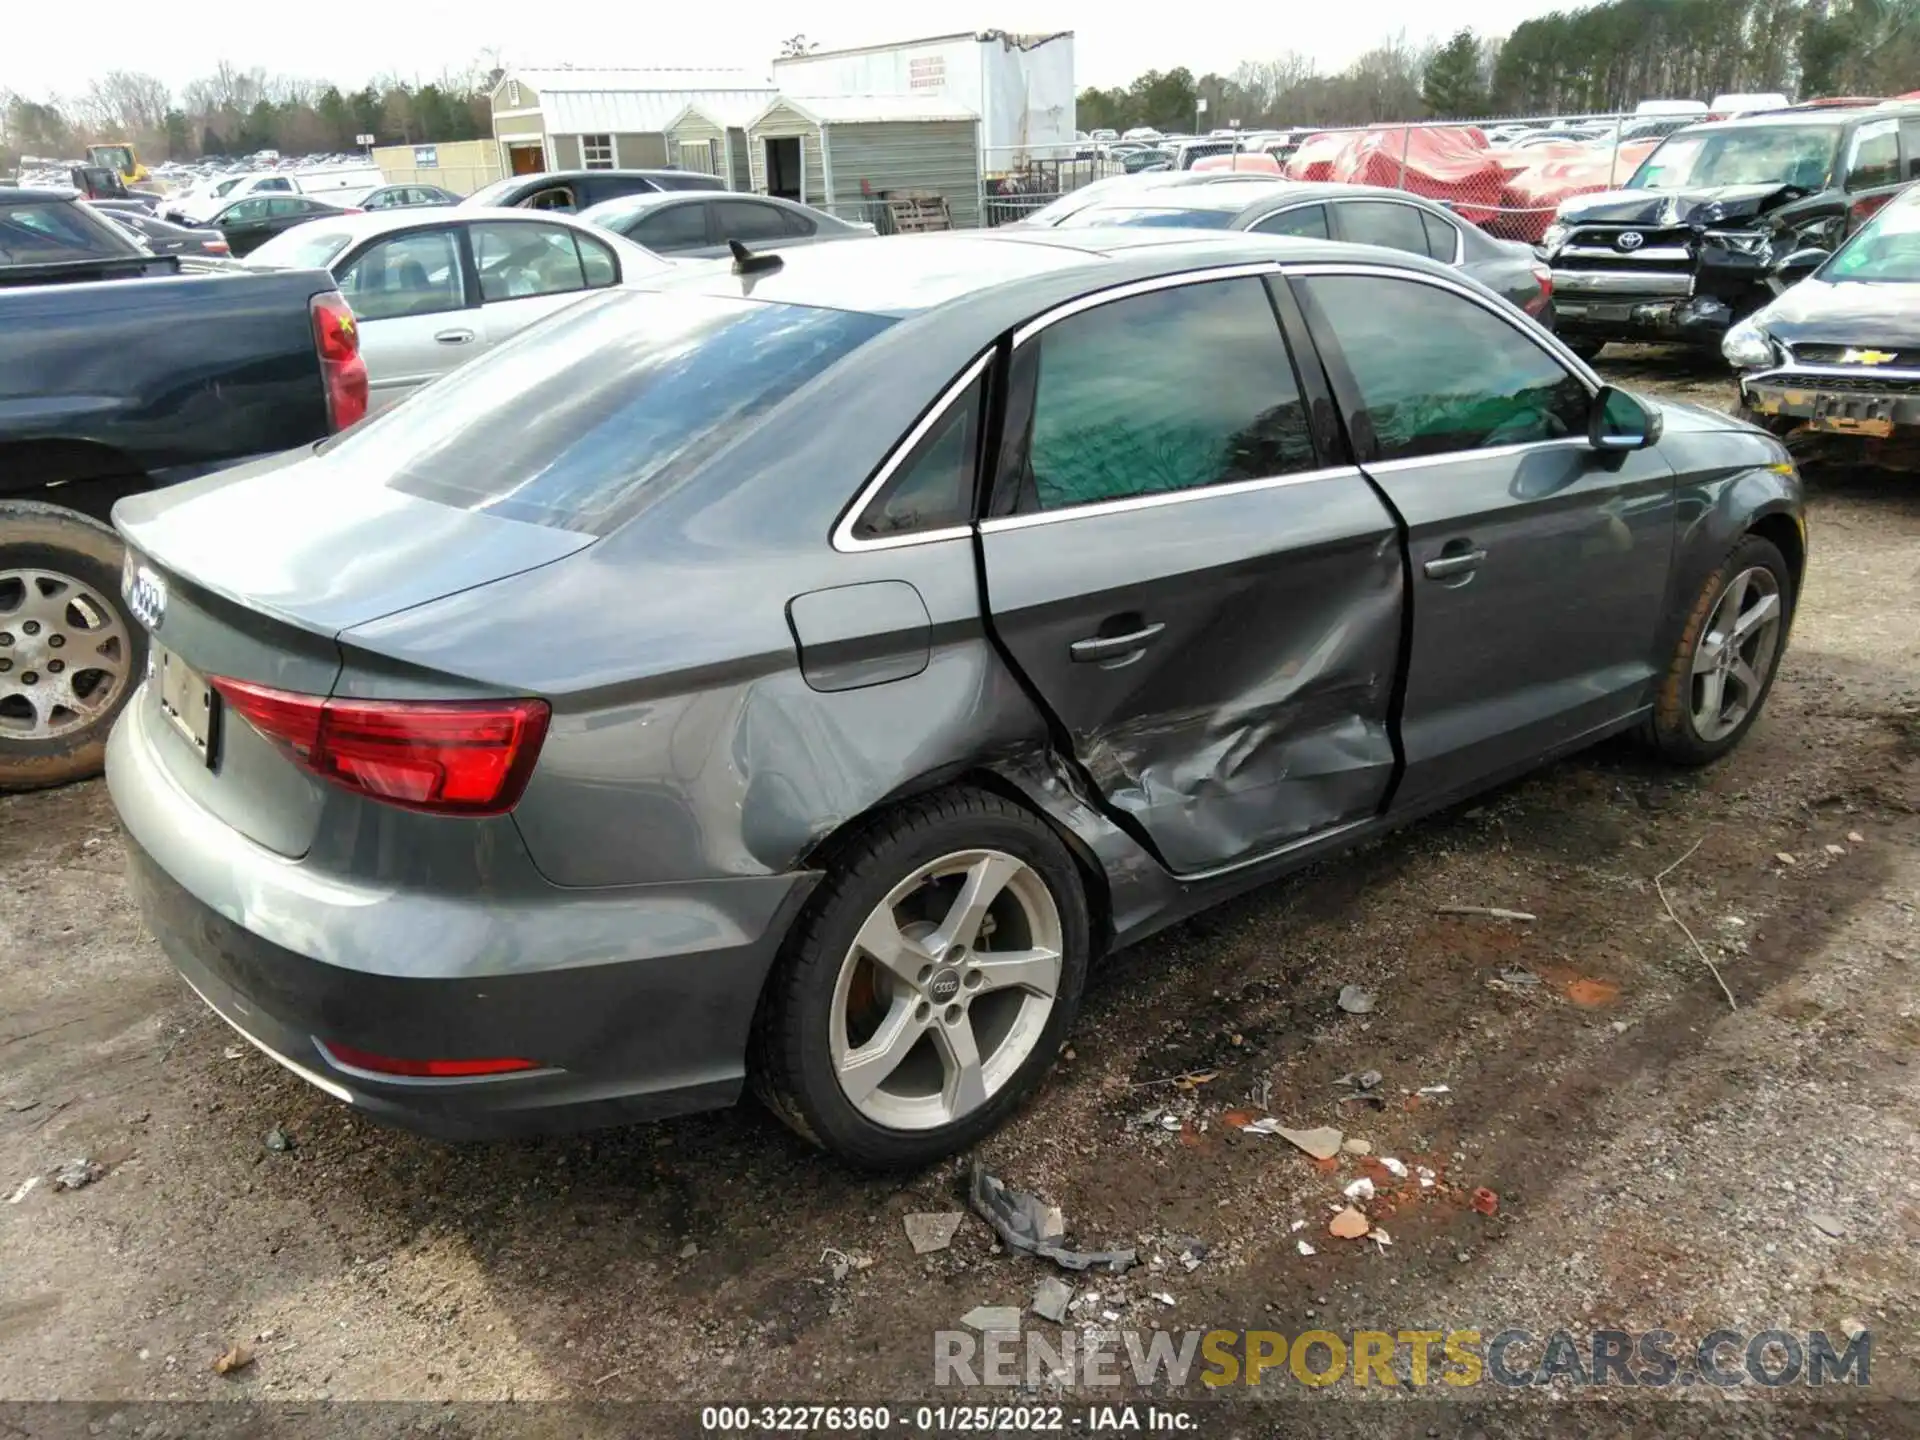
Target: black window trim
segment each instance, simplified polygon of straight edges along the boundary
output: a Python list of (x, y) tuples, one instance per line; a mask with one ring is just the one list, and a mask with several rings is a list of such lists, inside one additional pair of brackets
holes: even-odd
[[(1320, 438), (1309, 415), (1309, 438), (1321, 463), (1308, 470), (1065, 506), (1027, 513), (989, 514), (977, 523), (981, 534), (1184, 503), (1211, 497), (1247, 493), (1358, 475), (1359, 471), (1352, 462), (1319, 454)], [(1012, 353), (1016, 360), (1022, 348), (1056, 323), (1107, 304), (1164, 290), (1239, 278), (1266, 280), (1289, 272), (1280, 261), (1260, 261), (1182, 272), (1114, 286), (1070, 300), (1021, 326), (1012, 337)], [(1301, 369), (1304, 358), (1300, 351), (1308, 338), (1290, 333), (1282, 308), (1274, 306), (1274, 325), (1290, 356), (1303, 403), (1310, 402), (1311, 392)], [(996, 453), (990, 459), (997, 467), (1001, 457)]]
[[(1357, 433), (1353, 421), (1366, 411), (1337, 339), (1312, 321), (1316, 310), (1297, 290), (1294, 296), (1308, 318), (1313, 343), (1326, 370), (1355, 448), (1355, 458), (1370, 473), (1386, 473), (1443, 463), (1467, 454), (1479, 458), (1515, 456), (1532, 451), (1573, 448), (1591, 449), (1591, 441), (1583, 434), (1436, 454), (1387, 459), (1377, 459), (1377, 443), (1370, 426)], [(1582, 383), (1591, 401), (1606, 385), (1588, 365), (1566, 349), (1557, 336), (1543, 330), (1508, 303), (1484, 297), (1454, 279), (1409, 268), (1363, 263), (1314, 262), (1284, 266), (1288, 281), (1329, 276), (1405, 280), (1448, 291), (1472, 303), (1507, 326)]]
[(863, 537), (855, 533), (858, 524), (894, 476), (918, 450), (922, 442), (946, 420), (954, 406), (959, 404), (996, 358), (998, 346), (994, 344), (975, 357), (944, 390), (893, 449), (839, 517), (831, 534), (832, 548), (843, 553), (875, 551), (970, 537), (973, 529), (971, 523), (900, 534)]

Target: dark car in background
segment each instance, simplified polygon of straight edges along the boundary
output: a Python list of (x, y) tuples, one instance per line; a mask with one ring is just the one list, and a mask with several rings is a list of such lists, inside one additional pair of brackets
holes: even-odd
[(137, 605), (122, 594), (121, 544), (104, 523), (118, 498), (315, 441), (360, 417), (368, 387), (350, 311), (324, 270), (249, 275), (223, 261), (155, 256), (70, 194), (0, 188), (0, 790), (48, 785), (97, 773), (113, 718), (144, 675), (146, 647)]
[(1430, 258), (1260, 235), (1114, 228), (890, 237), (682, 269), (648, 289), (602, 291), (316, 451), (122, 503), (115, 515), (145, 586), (158, 674), (114, 730), (107, 769), (143, 914), (183, 976), (213, 1009), (298, 1076), (370, 1115), (456, 1137), (585, 1126), (732, 1102), (748, 1079), (795, 1130), (860, 1166), (917, 1166), (978, 1141), (1055, 1065), (1095, 955), (1603, 736), (1635, 729), (1670, 761), (1698, 765), (1728, 752), (1756, 720), (1785, 645), (1804, 562), (1798, 480), (1780, 442), (1723, 414), (1614, 391), (1511, 304)]
[(88, 203), (104, 214), (109, 221), (130, 231), (155, 255), (187, 255), (218, 258), (231, 255), (231, 247), (224, 234), (203, 228), (184, 226), (160, 219), (143, 207), (126, 202), (93, 200)]
[(234, 256), (245, 256), (279, 234), (317, 219), (347, 213), (359, 213), (356, 207), (345, 207), (304, 195), (253, 195), (224, 207), (206, 223), (206, 228), (217, 230), (226, 240)]
[(1551, 275), (1529, 245), (1490, 236), (1433, 201), (1398, 190), (1338, 183), (1300, 183), (1273, 179), (1231, 181), (1234, 172), (1225, 172), (1220, 183), (1120, 190), (1056, 218), (1060, 230), (1102, 226), (1222, 229), (1373, 245), (1434, 259), (1472, 277), (1536, 318), (1551, 320)]
[(1566, 199), (1542, 239), (1541, 252), (1552, 265), (1558, 330), (1584, 355), (1592, 357), (1609, 341), (1672, 340), (1717, 346), (1728, 328), (1807, 275), (1909, 180), (1920, 165), (1920, 105), (1882, 105), (1869, 108), (1780, 111), (1680, 129), (1648, 156), (1623, 189)]
[(795, 247), (835, 240), (870, 237), (877, 232), (872, 224), (845, 222), (824, 211), (776, 197), (677, 191), (627, 196), (602, 202), (580, 213), (579, 218), (631, 240), (662, 256), (683, 259), (717, 257), (729, 254), (729, 242), (738, 241), (755, 249)]
[(1737, 371), (1745, 415), (1809, 453), (1900, 469), (1920, 469), (1920, 190), (1909, 189), (1884, 207), (1809, 278), (1727, 332), (1721, 352)]
[(462, 199), (459, 204), (470, 206), (551, 209), (577, 213), (608, 200), (631, 195), (685, 190), (724, 191), (729, 187), (718, 177), (693, 171), (596, 169), (552, 172), (506, 177)]

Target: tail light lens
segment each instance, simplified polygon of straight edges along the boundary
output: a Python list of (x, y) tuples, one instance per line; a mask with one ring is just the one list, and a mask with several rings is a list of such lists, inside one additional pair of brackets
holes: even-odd
[(1553, 280), (1551, 268), (1537, 264), (1533, 269), (1533, 274), (1538, 286), (1538, 294), (1524, 307), (1528, 313), (1537, 315), (1542, 312), (1551, 301), (1553, 293)]
[(230, 253), (230, 247), (227, 241), (222, 238), (210, 238), (202, 241), (202, 248), (205, 253), (219, 255), (224, 255)]
[(546, 701), (525, 699), (460, 702), (360, 701), (298, 694), (217, 676), (209, 682), (229, 707), (306, 770), (344, 788), (403, 808), (445, 815), (481, 816), (503, 814), (517, 803), (535, 766), (551, 713)]
[(331, 428), (337, 433), (364, 417), (369, 402), (369, 376), (360, 348), (357, 321), (349, 305), (336, 290), (315, 296), (310, 305), (315, 344), (320, 360)]

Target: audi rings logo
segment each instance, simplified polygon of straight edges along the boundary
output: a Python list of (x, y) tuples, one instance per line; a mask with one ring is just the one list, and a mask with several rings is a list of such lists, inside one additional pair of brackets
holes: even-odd
[(166, 608), (167, 594), (165, 583), (147, 567), (141, 566), (132, 573), (125, 587), (125, 598), (134, 616), (149, 630), (157, 630), (163, 620)]
[(1633, 251), (1638, 249), (1644, 244), (1644, 236), (1639, 232), (1629, 231), (1621, 234), (1616, 242), (1619, 249), (1623, 251)]
[(960, 990), (960, 980), (958, 975), (951, 971), (946, 971), (934, 977), (929, 986), (928, 995), (936, 1002), (943, 1003), (955, 997)]

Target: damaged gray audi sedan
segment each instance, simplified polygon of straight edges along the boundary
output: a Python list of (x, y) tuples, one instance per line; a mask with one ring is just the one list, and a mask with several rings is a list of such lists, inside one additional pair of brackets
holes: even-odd
[(150, 676), (112, 735), (107, 770), (148, 922), (191, 987), (250, 1041), (312, 1084), (374, 1116), (452, 1137), (602, 1124), (733, 1102), (748, 1081), (802, 1134), (861, 1166), (916, 1165), (973, 1143), (1036, 1089), (1069, 1031), (1091, 960), (1215, 902), (1612, 733), (1635, 728), (1675, 763), (1711, 762), (1755, 723), (1785, 647), (1806, 557), (1798, 478), (1777, 441), (1722, 415), (1611, 390), (1544, 330), (1469, 280), (1402, 253), (1259, 236), (1087, 231), (891, 238), (713, 264), (582, 302), (381, 416), (303, 453), (120, 502), (130, 592), (152, 635)]

